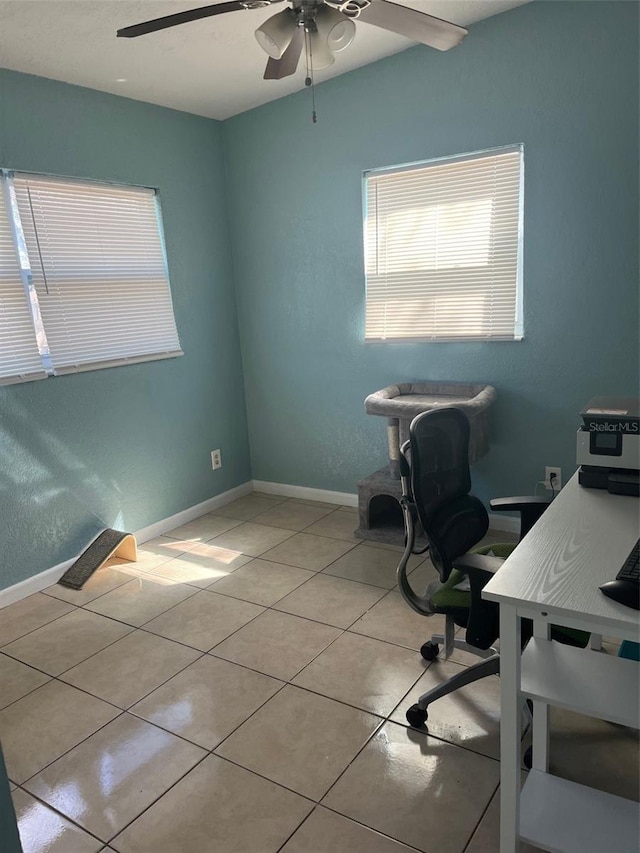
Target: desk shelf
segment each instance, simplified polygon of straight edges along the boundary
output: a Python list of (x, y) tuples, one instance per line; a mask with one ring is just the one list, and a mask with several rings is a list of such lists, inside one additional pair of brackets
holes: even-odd
[(521, 690), (525, 697), (625, 726), (637, 728), (640, 710), (640, 667), (637, 662), (532, 637), (522, 656)]
[(638, 803), (615, 796), (548, 774), (533, 770), (529, 774), (521, 793), (520, 839), (551, 853), (601, 853), (615, 850), (615, 853), (637, 853), (639, 841), (640, 807)]

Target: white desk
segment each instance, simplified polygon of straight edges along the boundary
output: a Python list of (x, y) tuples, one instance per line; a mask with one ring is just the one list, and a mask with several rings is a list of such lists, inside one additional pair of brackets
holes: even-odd
[[(601, 583), (613, 579), (640, 535), (640, 500), (579, 486), (576, 474), (483, 590), (484, 598), (500, 603), (501, 706), (501, 806), (500, 853), (517, 853), (522, 840), (553, 853), (637, 853), (640, 848), (640, 809), (637, 804), (548, 774), (548, 707), (555, 705), (624, 725), (639, 727), (640, 680), (638, 663), (549, 641), (549, 625), (561, 625), (639, 642), (640, 638), (640, 612), (607, 599), (598, 588)], [(520, 744), (522, 704), (527, 697), (534, 701), (533, 768), (520, 792)], [(520, 656), (520, 618), (528, 618), (534, 621), (534, 637)]]

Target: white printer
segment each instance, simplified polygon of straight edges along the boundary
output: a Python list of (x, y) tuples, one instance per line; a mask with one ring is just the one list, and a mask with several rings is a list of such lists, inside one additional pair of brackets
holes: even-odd
[(577, 463), (580, 467), (579, 481), (582, 486), (605, 489), (613, 493), (640, 496), (640, 399), (629, 397), (594, 397), (581, 412), (583, 424), (577, 431)]

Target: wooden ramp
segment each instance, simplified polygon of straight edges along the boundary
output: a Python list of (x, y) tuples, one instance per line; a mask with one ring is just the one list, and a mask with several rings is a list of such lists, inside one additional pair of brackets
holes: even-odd
[(71, 567), (64, 574), (57, 583), (73, 589), (81, 589), (83, 585), (95, 571), (101, 567), (107, 560), (114, 556), (134, 562), (137, 558), (137, 550), (136, 539), (132, 534), (112, 529), (105, 529), (97, 537), (85, 550)]

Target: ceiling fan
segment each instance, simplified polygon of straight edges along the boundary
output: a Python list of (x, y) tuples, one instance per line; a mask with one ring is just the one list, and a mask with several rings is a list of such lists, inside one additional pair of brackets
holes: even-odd
[[(334, 53), (343, 50), (352, 43), (355, 33), (355, 19), (398, 34), (443, 51), (452, 48), (461, 42), (468, 32), (465, 28), (418, 11), (386, 0), (289, 0), (290, 6), (266, 20), (255, 32), (258, 43), (269, 56), (263, 79), (281, 79), (295, 73), (302, 51), (305, 46), (308, 72), (327, 67), (334, 62)], [(269, 6), (284, 0), (231, 0), (225, 2), (184, 11), (123, 28), (117, 31), (117, 37), (131, 38), (208, 17), (234, 11), (255, 9)]]

